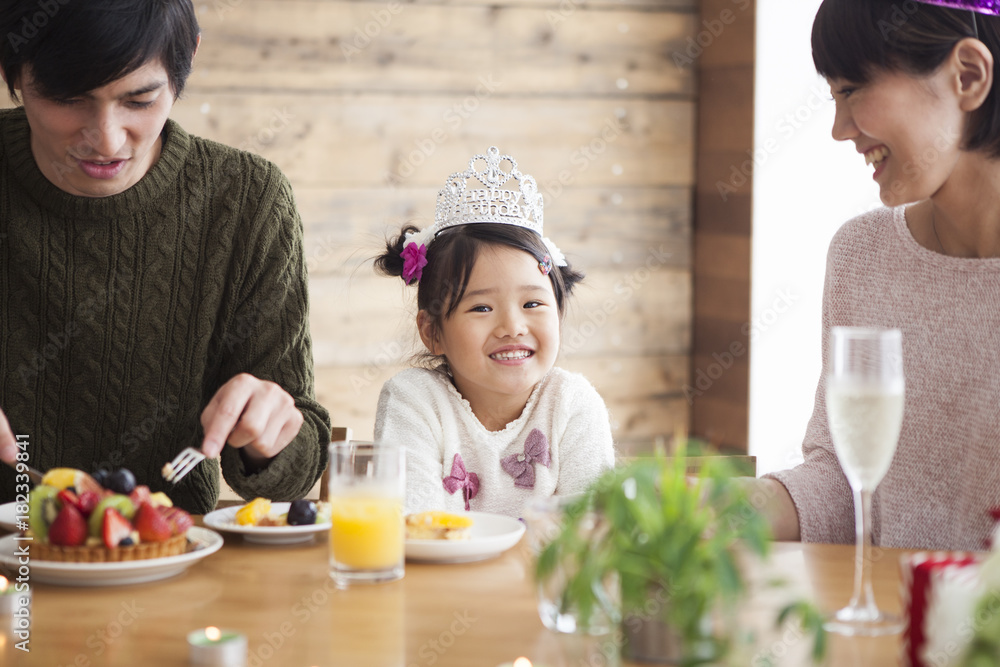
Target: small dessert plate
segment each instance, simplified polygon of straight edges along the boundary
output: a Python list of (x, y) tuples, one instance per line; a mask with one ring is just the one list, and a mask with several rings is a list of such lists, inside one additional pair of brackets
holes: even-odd
[[(257, 526), (239, 525), (236, 521), (236, 514), (240, 507), (235, 506), (214, 511), (204, 515), (203, 522), (207, 526), (220, 531), (241, 534), (246, 541), (261, 544), (280, 545), (301, 543), (311, 541), (316, 534), (327, 532), (332, 528), (329, 521), (312, 525), (290, 526)], [(288, 511), (290, 503), (286, 502), (273, 502), (271, 506), (271, 513), (280, 515)]]
[[(183, 554), (158, 558), (119, 562), (89, 563), (72, 563), (38, 560), (30, 560), (30, 575), (32, 583), (36, 582), (70, 586), (105, 586), (141, 583), (160, 580), (179, 574), (197, 562), (218, 550), (223, 544), (223, 538), (212, 530), (192, 526), (186, 535), (196, 548)], [(17, 540), (15, 534), (0, 538), (0, 566), (6, 566), (15, 570), (18, 566), (17, 549), (26, 543)]]
[(469, 540), (422, 540), (406, 539), (405, 551), (407, 560), (416, 561), (446, 563), (457, 563), (484, 560), (498, 556), (518, 543), (525, 531), (525, 524), (518, 519), (498, 514), (475, 512), (462, 513), (473, 520)]
[(0, 504), (0, 528), (13, 532), (18, 532), (16, 513), (16, 507), (17, 503), (13, 502), (2, 504)]

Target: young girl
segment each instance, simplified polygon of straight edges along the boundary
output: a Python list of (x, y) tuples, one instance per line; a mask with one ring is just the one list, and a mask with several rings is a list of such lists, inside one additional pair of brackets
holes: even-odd
[[(829, 80), (836, 106), (833, 137), (851, 142), (871, 167), (885, 207), (845, 223), (832, 241), (828, 257), (823, 319), (825, 372), (827, 339), (833, 325), (902, 329), (906, 392), (903, 424), (892, 466), (874, 494), (874, 543), (892, 547), (975, 550), (984, 548), (993, 524), (989, 511), (1000, 505), (1000, 417), (996, 408), (1000, 389), (1000, 306), (1000, 107), (996, 78), (1000, 49), (1000, 5), (993, 0), (824, 0), (814, 23), (812, 41), (816, 69)], [(766, 479), (779, 538), (829, 542), (855, 541), (853, 495), (831, 445), (822, 381), (803, 445), (804, 464)]]
[(514, 160), (494, 147), (472, 158), (466, 171), (453, 174), (438, 196), (435, 224), (423, 231), (408, 226), (376, 261), (378, 271), (417, 285), (417, 329), (434, 362), (432, 368), (407, 369), (388, 381), (380, 394), (374, 438), (407, 446), (407, 511), (440, 510), (474, 510), (520, 516), (531, 497), (579, 493), (615, 461), (608, 412), (600, 396), (584, 377), (554, 367), (560, 344), (560, 325), (567, 296), (583, 276), (570, 268), (558, 248), (542, 235), (543, 203), (533, 177), (520, 173)]

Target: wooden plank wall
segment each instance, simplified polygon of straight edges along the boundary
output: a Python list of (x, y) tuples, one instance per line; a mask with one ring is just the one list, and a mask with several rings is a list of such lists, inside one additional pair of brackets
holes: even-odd
[(684, 392), (691, 407), (692, 431), (717, 445), (746, 453), (748, 436), (750, 284), (755, 10), (755, 0), (702, 0), (700, 29), (696, 37), (698, 70), (698, 132), (693, 277), (694, 310), (691, 379)]
[(418, 351), (411, 291), (398, 281), (375, 276), (370, 263), (384, 237), (408, 222), (431, 224), (436, 193), (450, 173), (464, 168), (471, 156), (494, 144), (517, 158), (522, 169), (536, 177), (546, 197), (546, 232), (587, 275), (564, 324), (561, 366), (585, 373), (604, 396), (612, 412), (616, 439), (625, 453), (644, 451), (653, 439), (689, 425), (689, 406), (683, 394), (691, 369), (692, 287), (691, 220), (694, 182), (696, 99), (694, 68), (674, 63), (698, 30), (698, 0), (377, 0), (194, 0), (204, 35), (189, 85), (172, 114), (189, 132), (258, 152), (277, 163), (291, 179), (304, 218), (319, 399), (332, 410), (334, 424), (352, 427), (357, 438), (371, 436), (379, 388)]

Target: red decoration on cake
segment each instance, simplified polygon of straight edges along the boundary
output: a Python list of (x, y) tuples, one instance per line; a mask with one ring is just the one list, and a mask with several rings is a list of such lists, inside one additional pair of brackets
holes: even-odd
[(921, 659), (921, 654), (927, 642), (925, 622), (932, 599), (932, 579), (935, 572), (952, 566), (965, 567), (974, 565), (980, 562), (976, 555), (964, 552), (921, 552), (906, 556), (901, 559), (902, 581), (902, 600), (906, 623), (903, 635), (903, 667), (932, 667)]

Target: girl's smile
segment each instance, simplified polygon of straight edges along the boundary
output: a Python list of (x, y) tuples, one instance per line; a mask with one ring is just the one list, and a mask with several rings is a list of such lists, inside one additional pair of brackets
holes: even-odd
[(493, 359), (498, 362), (510, 365), (516, 365), (532, 356), (535, 353), (529, 348), (518, 346), (505, 346), (489, 355)]

